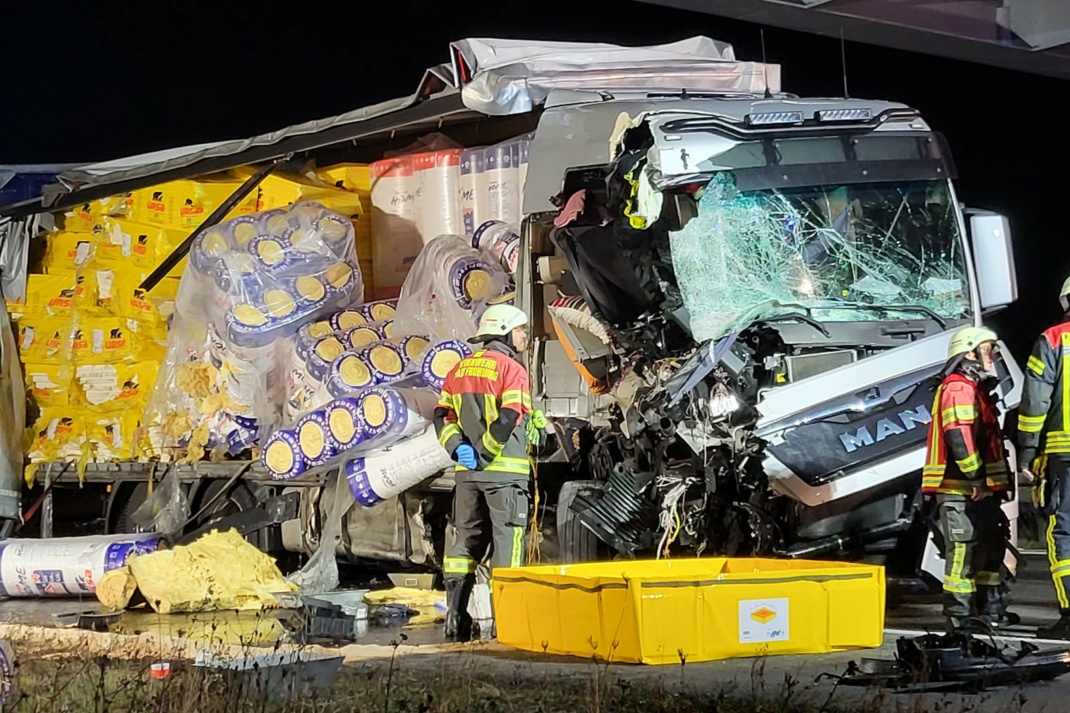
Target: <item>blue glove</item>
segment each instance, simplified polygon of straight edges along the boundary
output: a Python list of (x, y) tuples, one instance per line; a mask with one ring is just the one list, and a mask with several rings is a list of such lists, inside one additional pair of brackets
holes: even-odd
[(478, 463), (475, 451), (472, 445), (465, 443), (461, 443), (456, 449), (454, 453), (454, 460), (461, 465), (470, 470), (477, 470)]

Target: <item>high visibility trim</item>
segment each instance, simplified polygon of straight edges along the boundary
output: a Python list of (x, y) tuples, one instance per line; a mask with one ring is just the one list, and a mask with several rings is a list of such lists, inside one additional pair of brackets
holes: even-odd
[(979, 571), (975, 574), (974, 579), (977, 586), (999, 586), (1001, 579), (998, 572)]
[(1068, 599), (1063, 577), (1054, 574), (1065, 561), (1061, 561), (1057, 559), (1056, 546), (1054, 538), (1054, 530), (1057, 524), (1056, 517), (1053, 515), (1049, 517), (1049, 523), (1046, 533), (1046, 538), (1048, 550), (1050, 566), (1053, 574), (1053, 582), (1056, 592), (1060, 608), (1064, 610), (1070, 608), (1070, 601)]
[(513, 536), (510, 562), (510, 566), (515, 568), (523, 566), (524, 550), (524, 534), (525, 528), (522, 526), (514, 526), (513, 531)]
[(504, 444), (499, 443), (491, 434), (489, 430), (484, 432), (482, 439), (482, 443), (484, 447), (490, 454), (496, 458), (500, 455), (504, 447)]
[(965, 474), (969, 474), (978, 470), (981, 465), (980, 454), (975, 452), (966, 458), (961, 460), (957, 460), (956, 462), (960, 469)]
[(1018, 418), (1018, 430), (1025, 433), (1038, 433), (1043, 430), (1046, 419), (1046, 415), (1036, 416), (1026, 416), (1020, 414)]
[(526, 458), (502, 457), (500, 456), (484, 469), (490, 471), (520, 474), (526, 474), (530, 472), (530, 461)]
[(1043, 376), (1045, 371), (1045, 363), (1037, 357), (1031, 355), (1027, 362), (1027, 368), (1038, 376)]
[(523, 404), (523, 394), (522, 390), (517, 389), (515, 390), (510, 390), (503, 392), (501, 402), (503, 407), (511, 405)]
[(445, 390), (444, 390), (440, 392), (440, 396), (437, 405), (448, 408), (454, 408), (454, 396)]
[[(1065, 348), (1061, 359), (1062, 413), (1062, 429), (1070, 428), (1070, 356)], [(1062, 340), (1064, 347), (1070, 342), (1070, 333), (1063, 333)]]
[(986, 484), (988, 488), (994, 490), (1007, 488), (1009, 485), (1009, 478), (1006, 476), (1000, 476), (996, 477), (986, 477)]
[(976, 418), (976, 410), (973, 405), (957, 405), (943, 410), (941, 414), (941, 417), (945, 426), (953, 422), (973, 422)]
[(944, 578), (943, 589), (947, 592), (959, 594), (969, 594), (975, 592), (975, 586), (973, 582), (963, 577), (963, 570), (965, 566), (966, 543), (954, 543), (951, 572)]
[[(934, 490), (939, 493), (944, 494), (950, 494), (967, 495), (972, 494), (975, 485), (980, 485), (980, 482), (946, 479), (942, 479), (940, 483), (936, 486), (929, 486), (930, 491)], [(926, 487), (923, 480), (923, 488)]]
[(446, 574), (469, 574), (475, 572), (476, 564), (474, 560), (466, 557), (445, 557), (443, 563), (443, 572)]
[(464, 436), (457, 423), (447, 423), (439, 436), (439, 444), (445, 448), (451, 438)]
[(967, 580), (955, 580), (945, 577), (942, 589), (946, 592), (958, 594), (971, 594), (975, 592), (976, 588), (974, 584)]

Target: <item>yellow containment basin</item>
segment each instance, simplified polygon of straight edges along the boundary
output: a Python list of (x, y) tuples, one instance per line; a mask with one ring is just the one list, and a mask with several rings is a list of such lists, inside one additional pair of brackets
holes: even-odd
[(882, 645), (885, 607), (885, 580), (883, 567), (833, 562), (739, 558), (703, 558), (540, 566), (495, 569), (492, 586), (499, 643), (522, 650), (634, 663), (667, 664), (770, 655), (817, 653)]

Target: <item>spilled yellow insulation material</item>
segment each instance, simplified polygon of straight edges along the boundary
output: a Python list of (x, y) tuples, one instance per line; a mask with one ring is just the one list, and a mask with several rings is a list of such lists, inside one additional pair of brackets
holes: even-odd
[[(190, 544), (129, 559), (126, 567), (143, 597), (157, 613), (169, 613), (226, 610), (257, 610), (279, 606), (274, 594), (294, 591), (297, 587), (285, 579), (271, 558), (243, 539), (235, 529), (224, 532), (213, 531)], [(116, 574), (97, 596), (109, 608), (125, 608), (131, 599), (127, 596), (128, 582)]]

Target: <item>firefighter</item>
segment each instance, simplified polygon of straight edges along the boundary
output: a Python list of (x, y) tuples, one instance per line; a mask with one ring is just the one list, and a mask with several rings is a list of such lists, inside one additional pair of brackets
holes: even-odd
[(447, 598), (446, 637), (466, 640), (471, 636), (472, 622), (466, 607), (475, 582), (475, 570), (490, 548), (490, 568), (522, 566), (525, 547), (530, 469), (528, 447), (532, 408), (529, 375), (517, 358), (528, 346), (527, 315), (517, 307), (502, 304), (489, 307), (480, 320), (477, 336), (470, 341), (483, 344), (473, 355), (460, 361), (446, 378), (433, 419), (440, 443), (456, 462), (456, 482), (450, 519), (457, 536), (447, 544), (443, 566)]
[(1043, 332), (1037, 340), (1027, 363), (1025, 384), (1018, 419), (1018, 467), (1025, 481), (1034, 482), (1040, 513), (1048, 517), (1046, 536), (1051, 572), (1060, 610), (1060, 620), (1050, 628), (1038, 630), (1038, 637), (1070, 639), (1070, 601), (1067, 590), (1070, 585), (1070, 401), (1067, 397), (1070, 386), (1070, 374), (1066, 363), (1070, 356), (1070, 277), (1061, 288), (1060, 301), (1064, 314), (1061, 323)]
[(992, 394), (987, 377), (993, 372), (997, 335), (986, 328), (968, 327), (956, 331), (949, 344), (944, 377), (936, 392), (929, 429), (927, 458), (923, 473), (923, 493), (928, 497), (935, 497), (944, 544), (945, 572), (943, 587), (943, 609), (950, 630), (1016, 623), (1018, 619), (1004, 608), (1002, 571), (1009, 525), (1000, 505), (1009, 491), (1009, 471), (997, 409), (997, 397)]

